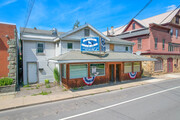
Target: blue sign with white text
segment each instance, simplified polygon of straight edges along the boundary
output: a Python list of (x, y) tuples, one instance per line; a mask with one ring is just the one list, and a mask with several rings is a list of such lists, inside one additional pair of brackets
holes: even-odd
[(105, 39), (103, 38), (101, 38), (101, 51), (105, 52), (106, 50), (105, 43)]
[(99, 37), (89, 37), (85, 38), (82, 38), (81, 41), (81, 51), (99, 51)]

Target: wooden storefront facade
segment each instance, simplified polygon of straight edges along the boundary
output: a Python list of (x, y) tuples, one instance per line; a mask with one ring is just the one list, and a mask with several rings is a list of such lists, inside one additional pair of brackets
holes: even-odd
[[(94, 81), (92, 85), (102, 84), (105, 83), (121, 81), (129, 80), (131, 79), (129, 75), (129, 73), (125, 73), (124, 70), (124, 64), (127, 63), (127, 62), (84, 62), (82, 63), (74, 63), (60, 64), (61, 70), (61, 80), (63, 85), (67, 88), (73, 88), (77, 87), (86, 86), (86, 85), (83, 80), (83, 78), (70, 78), (70, 65), (82, 64), (86, 64), (87, 66), (88, 76), (86, 77), (93, 77), (89, 74), (91, 74), (90, 65), (93, 64), (104, 64), (104, 69), (105, 74), (100, 76), (96, 76)], [(139, 71), (137, 73), (136, 78), (141, 78), (142, 70), (142, 62), (140, 61), (138, 61), (139, 65)], [(66, 67), (65, 71), (66, 73), (65, 77), (62, 77), (63, 72), (62, 70), (62, 66), (65, 65)], [(129, 63), (133, 64), (132, 65), (131, 70), (132, 68), (131, 72), (134, 72), (134, 65), (135, 61), (131, 62), (128, 62)]]

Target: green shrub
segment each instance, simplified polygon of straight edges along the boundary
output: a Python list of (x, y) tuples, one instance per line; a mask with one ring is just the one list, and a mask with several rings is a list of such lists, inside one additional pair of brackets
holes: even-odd
[(4, 77), (5, 78), (1, 78), (0, 81), (0, 86), (11, 85), (13, 84), (13, 79), (12, 78)]
[(42, 91), (42, 92), (37, 94), (33, 94), (32, 96), (41, 95), (47, 95), (53, 93), (50, 91), (51, 92), (46, 92)]
[(24, 88), (28, 87), (32, 87), (28, 84), (23, 86)]
[(49, 80), (47, 78), (45, 81), (45, 84), (49, 84)]
[(46, 88), (50, 88), (51, 87), (50, 84), (46, 84)]
[(54, 68), (54, 77), (58, 84), (59, 84), (60, 80), (60, 76), (57, 68)]

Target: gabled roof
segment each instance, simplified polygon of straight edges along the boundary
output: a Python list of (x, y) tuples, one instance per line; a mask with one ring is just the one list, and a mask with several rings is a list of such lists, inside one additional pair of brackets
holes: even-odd
[(136, 43), (125, 40), (120, 39), (122, 38), (116, 37), (107, 37), (111, 40), (106, 42), (107, 43), (117, 44), (126, 45), (134, 45)]
[(132, 19), (129, 23), (127, 26), (126, 24), (126, 26), (123, 30), (122, 32), (124, 32), (129, 26), (132, 22), (133, 21), (137, 22), (138, 24), (144, 28), (146, 27), (141, 21), (136, 19)]
[[(165, 13), (164, 13), (154, 16), (141, 20), (135, 19), (134, 20), (140, 24), (145, 27), (149, 27), (149, 24), (154, 23), (159, 24), (163, 24), (171, 22), (173, 18), (180, 10), (180, 8), (178, 10), (177, 8), (174, 12), (170, 11), (169, 11)], [(116, 35), (120, 34), (125, 30), (127, 25), (125, 25), (114, 29), (114, 35)], [(107, 35), (107, 31), (106, 31), (102, 33), (106, 34), (104, 35)]]
[(75, 29), (65, 33), (61, 35), (60, 36), (59, 38), (61, 39), (67, 36), (80, 30), (84, 28), (88, 27), (95, 32), (100, 36), (109, 41), (111, 40), (99, 31), (89, 24), (84, 24), (86, 25), (83, 25)]
[[(20, 33), (22, 33), (24, 29), (24, 33), (38, 34), (43, 35), (47, 35), (51, 36), (52, 34), (52, 30), (42, 30), (38, 29), (26, 28), (25, 29), (22, 27), (20, 27)], [(56, 34), (60, 35), (64, 33), (65, 32), (59, 32)]]

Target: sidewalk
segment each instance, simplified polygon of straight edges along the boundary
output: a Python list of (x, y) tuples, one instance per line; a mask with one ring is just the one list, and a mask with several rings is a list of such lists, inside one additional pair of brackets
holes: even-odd
[(124, 82), (113, 84), (109, 84), (97, 85), (91, 86), (93, 87), (88, 86), (81, 89), (80, 87), (78, 90), (72, 89), (74, 90), (67, 90), (65, 89), (59, 90), (60, 87), (58, 86), (55, 87), (59, 89), (55, 92), (51, 94), (47, 95), (33, 95), (35, 96), (30, 95), (26, 96), (21, 96), (23, 95), (18, 96), (18, 94), (21, 94), (21, 91), (17, 93), (18, 92), (12, 93), (8, 93), (0, 94), (0, 111), (27, 106), (45, 103), (57, 101), (74, 98), (88, 95), (92, 95), (100, 93), (123, 89), (131, 87), (143, 85), (170, 79), (176, 78), (180, 78), (180, 73), (174, 73), (170, 74), (164, 74), (166, 75), (155, 76), (151, 78), (145, 78), (139, 79), (132, 81), (132, 80)]

